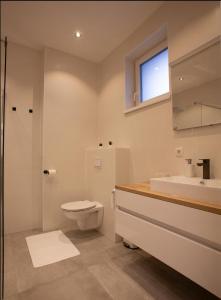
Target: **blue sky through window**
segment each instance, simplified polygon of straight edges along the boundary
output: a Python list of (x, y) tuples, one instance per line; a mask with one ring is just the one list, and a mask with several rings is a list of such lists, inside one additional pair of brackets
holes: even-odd
[(168, 53), (168, 49), (164, 49), (164, 50), (154, 56), (142, 64), (140, 66), (140, 84), (141, 84), (140, 88), (141, 102), (148, 100), (169, 92), (169, 74)]

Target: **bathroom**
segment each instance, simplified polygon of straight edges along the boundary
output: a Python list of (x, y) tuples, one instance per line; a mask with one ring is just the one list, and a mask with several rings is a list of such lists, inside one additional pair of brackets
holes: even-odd
[(221, 1), (1, 1), (1, 240), (1, 300), (32, 300), (91, 299), (124, 300), (155, 299), (164, 300), (221, 299), (221, 83)]

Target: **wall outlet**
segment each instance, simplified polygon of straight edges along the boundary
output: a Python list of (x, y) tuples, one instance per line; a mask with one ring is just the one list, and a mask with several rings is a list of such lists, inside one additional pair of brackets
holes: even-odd
[(95, 159), (94, 163), (94, 167), (99, 168), (101, 168), (102, 167), (102, 163), (101, 159)]
[(176, 148), (175, 149), (176, 157), (183, 157), (183, 147), (178, 147)]

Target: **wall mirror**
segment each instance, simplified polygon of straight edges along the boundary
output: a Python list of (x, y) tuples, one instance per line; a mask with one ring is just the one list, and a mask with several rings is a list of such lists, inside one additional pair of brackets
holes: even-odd
[(178, 130), (197, 127), (207, 126), (221, 123), (221, 41), (220, 37), (213, 40), (179, 60), (170, 64), (171, 78), (172, 101), (173, 111), (173, 126), (174, 130)]

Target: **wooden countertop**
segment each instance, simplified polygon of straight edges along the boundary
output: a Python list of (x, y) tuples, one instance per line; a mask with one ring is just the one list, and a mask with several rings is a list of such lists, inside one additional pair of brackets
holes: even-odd
[(221, 215), (221, 205), (208, 203), (208, 202), (191, 199), (170, 194), (157, 192), (153, 191), (150, 190), (150, 185), (147, 181), (143, 183), (136, 184), (120, 185), (116, 185), (116, 189), (122, 190), (128, 192), (145, 196), (173, 203), (201, 210)]

